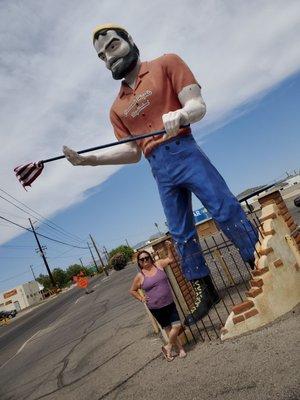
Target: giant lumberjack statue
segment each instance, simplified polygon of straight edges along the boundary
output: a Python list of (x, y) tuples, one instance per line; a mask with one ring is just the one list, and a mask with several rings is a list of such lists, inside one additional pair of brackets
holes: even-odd
[(98, 56), (112, 73), (112, 77), (117, 80), (123, 79), (120, 90), (110, 110), (110, 118), (117, 140), (165, 129), (166, 134), (125, 143), (95, 155), (83, 156), (65, 146), (63, 151), (68, 160), (74, 165), (92, 166), (135, 163), (140, 160), (142, 152), (150, 164), (156, 182), (170, 231), (181, 259), (183, 274), (191, 282), (196, 294), (195, 306), (186, 320), (186, 324), (191, 324), (206, 315), (211, 307), (220, 300), (211, 278), (210, 273), (202, 253), (195, 227), (192, 209), (191, 196), (193, 192), (210, 213), (218, 225), (239, 250), (243, 260), (254, 266), (254, 247), (257, 240), (257, 233), (247, 218), (239, 203), (230, 191), (222, 177), (194, 140), (189, 125), (202, 119), (206, 111), (206, 106), (201, 95), (201, 88), (193, 74), (181, 58), (174, 54), (167, 54), (148, 62), (140, 62), (139, 51), (128, 32), (123, 27), (112, 24), (97, 26), (93, 33), (93, 44)]

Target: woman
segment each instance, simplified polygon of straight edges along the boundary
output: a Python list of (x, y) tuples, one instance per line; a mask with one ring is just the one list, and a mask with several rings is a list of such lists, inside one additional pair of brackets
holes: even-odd
[[(183, 332), (183, 328), (181, 324), (177, 309), (172, 296), (172, 292), (166, 275), (163, 269), (174, 260), (171, 248), (171, 242), (166, 242), (168, 251), (167, 258), (156, 261), (155, 263), (149, 252), (144, 250), (137, 253), (137, 261), (140, 271), (135, 277), (130, 290), (130, 294), (138, 300), (147, 304), (148, 308), (159, 323), (161, 327), (165, 329), (167, 333), (169, 341), (162, 349), (163, 354), (167, 361), (171, 361), (175, 358), (172, 355), (172, 349), (176, 344), (179, 350), (179, 357), (182, 358), (186, 356), (185, 351), (178, 337), (179, 334)], [(145, 296), (139, 294), (139, 289), (143, 289)]]

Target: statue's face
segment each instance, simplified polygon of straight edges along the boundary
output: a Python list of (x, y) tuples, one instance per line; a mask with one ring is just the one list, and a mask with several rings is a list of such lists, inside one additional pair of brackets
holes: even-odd
[(104, 35), (99, 35), (98, 39), (95, 41), (94, 46), (99, 58), (104, 62), (106, 66), (111, 72), (114, 79), (118, 80), (123, 78), (134, 68), (136, 64), (138, 59), (138, 55), (134, 49), (132, 40), (129, 36), (129, 42), (124, 39), (117, 34), (114, 30), (110, 30)]

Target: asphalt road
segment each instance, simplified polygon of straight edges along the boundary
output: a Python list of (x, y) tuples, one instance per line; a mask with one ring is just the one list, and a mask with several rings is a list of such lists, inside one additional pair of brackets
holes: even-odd
[[(83, 379), (82, 375), (88, 377), (90, 368), (95, 368), (94, 362), (90, 360), (94, 353), (90, 347), (97, 349), (95, 362), (103, 363), (101, 355), (105, 358), (114, 352), (112, 336), (118, 332), (121, 321), (127, 325), (128, 321), (126, 315), (128, 309), (137, 305), (128, 295), (129, 283), (135, 273), (135, 268), (131, 267), (121, 274), (112, 273), (108, 278), (102, 276), (93, 280), (90, 285), (95, 291), (87, 296), (82, 290), (76, 288), (60, 295), (55, 299), (33, 310), (1, 330), (0, 343), (0, 400), (6, 400), (37, 399), (59, 394), (61, 389)], [(117, 353), (123, 348), (124, 342), (122, 337), (116, 343)], [(100, 350), (102, 342), (107, 344), (104, 355)], [(79, 363), (73, 372), (73, 366), (69, 372), (70, 365)], [(116, 321), (118, 327), (111, 329), (110, 325), (114, 326)], [(103, 325), (108, 325), (108, 329), (101, 329)], [(81, 395), (74, 398), (83, 399)], [(144, 308), (141, 314), (144, 318)]]
[(74, 288), (69, 291), (57, 296), (56, 298), (47, 300), (46, 302), (29, 312), (23, 315), (18, 315), (16, 318), (11, 320), (9, 325), (0, 327), (0, 366), (12, 356), (22, 345), (22, 344), (38, 331), (48, 326), (65, 313), (69, 306), (78, 298), (83, 295), (82, 289)]

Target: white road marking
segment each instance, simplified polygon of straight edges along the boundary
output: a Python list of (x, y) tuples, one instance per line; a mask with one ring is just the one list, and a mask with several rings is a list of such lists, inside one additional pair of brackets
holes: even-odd
[(104, 278), (100, 281), (104, 282), (109, 280), (111, 278), (108, 276)]
[(27, 343), (33, 339), (40, 331), (40, 330), (36, 332), (36, 333), (23, 343), (23, 344), (15, 354), (16, 355), (14, 355), (3, 364), (0, 367), (0, 369), (4, 367), (4, 366), (8, 364), (7, 363), (13, 359), (23, 350)]
[(96, 284), (91, 288), (94, 289), (100, 285), (100, 283)]
[(75, 304), (77, 304), (77, 303), (80, 299), (85, 297), (86, 296), (82, 296), (80, 297), (76, 300)]

